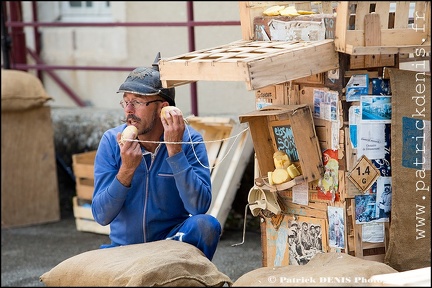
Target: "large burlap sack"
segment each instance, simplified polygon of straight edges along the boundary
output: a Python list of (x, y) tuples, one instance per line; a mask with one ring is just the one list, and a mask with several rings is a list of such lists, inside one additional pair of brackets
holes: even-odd
[(247, 273), (243, 275), (234, 282), (233, 287), (245, 286), (250, 287), (254, 286), (265, 287), (321, 286), (339, 287), (356, 286), (360, 287), (369, 286), (375, 286), (380, 283), (374, 283), (369, 279), (374, 275), (393, 273), (398, 273), (395, 269), (381, 262), (366, 260), (343, 253), (331, 252), (333, 253), (324, 253), (316, 254), (306, 265), (293, 265), (273, 267), (262, 267)]
[(389, 245), (385, 257), (384, 262), (400, 272), (431, 266), (431, 204), (430, 199), (431, 189), (431, 77), (425, 73), (395, 69), (389, 69), (392, 94), (391, 149), (392, 185), (392, 201)]
[(231, 286), (232, 282), (230, 278), (221, 272), (217, 268), (199, 249), (192, 245), (174, 240), (163, 240), (153, 242), (87, 251), (67, 259), (60, 263), (49, 271), (40, 276), (40, 280), (47, 286), (58, 287), (62, 286), (93, 287), (97, 286), (102, 287), (106, 286), (121, 287), (127, 286), (150, 287), (178, 286), (189, 287), (212, 287)]
[(1, 69), (1, 107), (2, 111), (20, 111), (42, 106), (48, 101), (52, 99), (46, 92), (40, 80), (33, 75), (27, 72), (17, 70)]

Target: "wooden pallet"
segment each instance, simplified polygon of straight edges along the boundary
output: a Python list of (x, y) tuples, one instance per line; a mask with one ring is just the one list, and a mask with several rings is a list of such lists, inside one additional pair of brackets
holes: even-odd
[(216, 47), (192, 52), (169, 58), (161, 59), (159, 63), (160, 74), (163, 87), (173, 87), (201, 80), (208, 81), (245, 81), (248, 90), (253, 90), (317, 74), (338, 68), (338, 55), (335, 49), (333, 38), (324, 40), (308, 42), (302, 41), (285, 42), (281, 41), (246, 41), (242, 40)]

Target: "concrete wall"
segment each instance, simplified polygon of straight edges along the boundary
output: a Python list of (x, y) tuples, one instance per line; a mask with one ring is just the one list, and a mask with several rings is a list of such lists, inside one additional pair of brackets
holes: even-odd
[[(134, 67), (151, 65), (159, 51), (162, 58), (172, 57), (189, 52), (187, 27), (164, 27), (39, 27), (42, 40), (42, 59), (48, 65), (83, 66), (107, 66)], [(198, 81), (197, 86), (199, 116), (231, 116), (238, 121), (238, 115), (255, 109), (255, 93), (246, 89), (244, 82)], [(56, 70), (55, 73), (82, 99), (95, 108), (121, 109), (118, 103), (122, 97), (115, 92), (130, 72)], [(113, 13), (113, 21), (124, 22), (187, 22), (187, 1), (112, 1), (111, 5)], [(195, 21), (240, 21), (238, 1), (193, 1)], [(241, 26), (207, 26), (195, 27), (195, 50), (205, 49), (227, 44), (241, 39)], [(50, 96), (54, 98), (50, 105), (54, 107), (77, 107), (76, 103), (44, 72), (44, 86)], [(38, 14), (40, 22), (55, 22), (60, 14), (59, 2), (38, 1)], [(187, 115), (192, 114), (190, 84), (176, 87), (176, 105)], [(23, 1), (24, 21), (31, 21), (31, 1)], [(27, 45), (31, 47), (34, 43), (33, 27), (26, 27)]]

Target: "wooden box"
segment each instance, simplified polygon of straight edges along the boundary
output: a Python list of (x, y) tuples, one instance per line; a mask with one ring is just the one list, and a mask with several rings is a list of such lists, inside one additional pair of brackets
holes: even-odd
[(332, 14), (312, 14), (310, 15), (288, 16), (261, 16), (255, 17), (253, 24), (255, 33), (254, 40), (259, 41), (291, 41), (295, 40), (300, 41), (318, 41), (326, 39), (334, 39), (335, 23), (335, 16)]
[(281, 84), (268, 86), (262, 88), (255, 91), (255, 101), (257, 110), (261, 109), (269, 105), (275, 104), (280, 105), (286, 105), (290, 103), (286, 103), (286, 99), (288, 99), (288, 90), (289, 86), (285, 83)]
[(259, 40), (255, 38), (255, 29), (254, 22), (256, 17), (260, 17), (264, 16), (263, 13), (266, 9), (272, 6), (278, 5), (283, 6), (294, 6), (298, 10), (313, 11), (320, 14), (332, 14), (336, 1), (268, 1), (240, 1), (239, 4), (240, 18), (242, 33), (242, 40)]
[(414, 2), (404, 1), (393, 2), (387, 1), (374, 1), (370, 2), (362, 1), (340, 1), (337, 7), (336, 27), (335, 36), (335, 45), (337, 51), (353, 55), (372, 55), (406, 53), (415, 53), (417, 49), (425, 49), (430, 52), (430, 13), (431, 7), (429, 2), (423, 1), (418, 1)]
[(109, 235), (110, 231), (110, 225), (103, 226), (95, 221), (91, 209), (91, 201), (81, 200), (76, 195), (73, 199), (73, 210), (75, 219), (76, 227), (78, 231), (98, 233), (99, 234), (104, 234)]
[(73, 171), (75, 176), (76, 184), (76, 193), (79, 199), (92, 200), (93, 193), (94, 189), (94, 162), (96, 151), (89, 151), (91, 152), (86, 152), (72, 155), (73, 166)]
[(239, 116), (241, 123), (248, 122), (258, 163), (260, 174), (263, 176), (274, 169), (273, 153), (278, 150), (286, 151), (293, 162), (300, 165), (303, 177), (306, 182), (310, 182), (321, 178), (323, 174), (323, 169), (322, 156), (317, 135), (316, 134), (312, 113), (308, 105), (270, 105), (260, 110), (254, 111), (244, 115)]

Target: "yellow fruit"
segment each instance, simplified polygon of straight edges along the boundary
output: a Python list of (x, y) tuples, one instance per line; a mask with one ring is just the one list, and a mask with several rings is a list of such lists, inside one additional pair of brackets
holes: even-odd
[(138, 135), (138, 131), (136, 127), (132, 125), (128, 125), (123, 131), (121, 137), (120, 143), (123, 144), (124, 144), (125, 141), (130, 140), (136, 139), (137, 135)]
[(287, 169), (280, 168), (276, 168), (272, 173), (272, 180), (275, 185), (280, 184), (291, 180), (291, 179), (288, 173)]
[(270, 185), (274, 185), (274, 183), (272, 177), (273, 172), (271, 171), (269, 171), (268, 174), (268, 181)]
[(293, 178), (297, 177), (298, 176), (302, 174), (300, 172), (294, 164), (291, 164), (287, 169), (287, 171), (290, 177)]
[(277, 150), (273, 155), (273, 159), (275, 167), (276, 168), (282, 168), (286, 169), (291, 163), (291, 162), (287, 154), (283, 151)]
[(316, 13), (312, 11), (302, 10), (298, 10), (298, 12), (297, 10), (298, 14), (303, 15), (309, 15), (314, 14)]
[(166, 114), (171, 112), (172, 111), (177, 111), (174, 113), (181, 114), (182, 114), (181, 110), (178, 108), (174, 106), (166, 106), (161, 109), (160, 117), (163, 118), (167, 119), (165, 118), (167, 118)]
[(276, 6), (272, 6), (266, 9), (263, 13), (264, 15), (269, 16), (276, 16), (280, 15), (279, 11), (285, 8), (285, 6), (274, 5)]
[(289, 6), (284, 9), (280, 11), (279, 12), (281, 16), (297, 16), (301, 15), (299, 14), (294, 6)]

